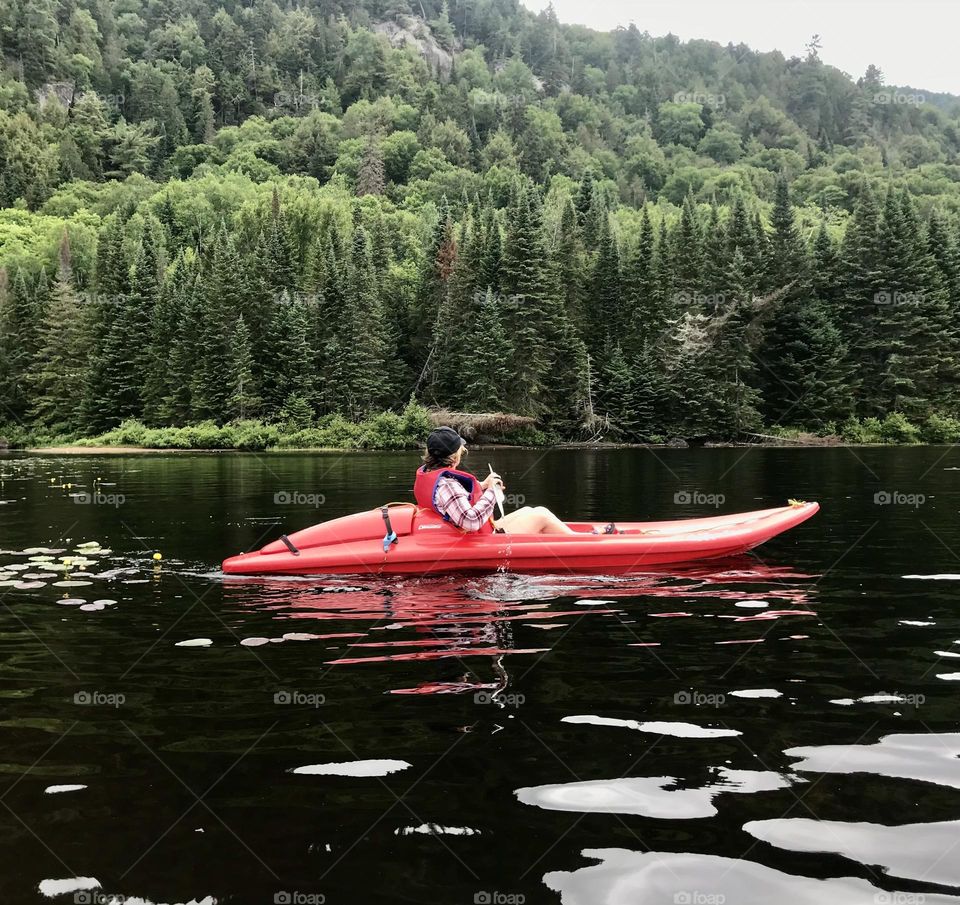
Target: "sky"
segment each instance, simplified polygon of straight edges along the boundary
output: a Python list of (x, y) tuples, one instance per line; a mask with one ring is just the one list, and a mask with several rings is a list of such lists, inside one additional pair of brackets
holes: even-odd
[[(785, 56), (801, 55), (813, 34), (821, 35), (821, 59), (857, 78), (873, 63), (883, 71), (887, 84), (936, 91), (947, 91), (960, 95), (960, 68), (957, 64), (957, 46), (960, 41), (960, 4), (955, 0), (783, 0), (623, 0), (554, 0), (554, 7), (561, 22), (582, 24), (605, 31), (634, 22), (639, 29), (657, 37), (671, 32), (682, 39), (699, 38), (745, 44), (758, 51), (780, 50)], [(528, 8), (538, 12), (548, 5), (548, 0), (520, 0)]]

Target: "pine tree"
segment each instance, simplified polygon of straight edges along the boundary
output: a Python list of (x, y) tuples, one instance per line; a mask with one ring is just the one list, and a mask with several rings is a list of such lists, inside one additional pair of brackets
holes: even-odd
[(781, 175), (777, 180), (775, 198), (771, 221), (773, 232), (769, 242), (768, 256), (765, 271), (771, 287), (778, 289), (792, 284), (805, 283), (807, 276), (807, 261), (804, 247), (797, 228), (794, 210), (790, 199), (789, 184), (785, 176)]
[(619, 248), (608, 217), (604, 217), (598, 228), (598, 249), (587, 292), (585, 293), (588, 330), (587, 335), (588, 348), (594, 358), (600, 358), (613, 340), (622, 337), (626, 325), (623, 301), (623, 289)]
[(5, 268), (0, 273), (0, 423), (9, 421), (18, 422), (26, 416), (30, 406), (28, 373), (38, 346), (37, 326), (41, 319), (23, 271), (17, 271), (11, 287)]
[(270, 416), (277, 417), (291, 394), (298, 394), (313, 402), (315, 395), (315, 353), (311, 345), (312, 319), (310, 310), (303, 300), (283, 292), (272, 306), (271, 316), (264, 339), (264, 346), (270, 358), (270, 367), (263, 370), (263, 384), (258, 384), (264, 407)]
[(677, 294), (680, 307), (691, 307), (698, 297), (703, 275), (703, 269), (701, 247), (701, 238), (693, 196), (689, 195), (685, 198), (681, 211), (681, 216), (671, 233), (670, 240), (674, 290)]
[(457, 251), (453, 219), (445, 196), (438, 210), (438, 218), (431, 235), (420, 269), (416, 294), (409, 320), (409, 329), (405, 330), (406, 341), (401, 349), (401, 355), (413, 371), (419, 375), (428, 371), (430, 364), (429, 357), (436, 341), (435, 335), (437, 320), (447, 296), (448, 284), (456, 258)]
[(166, 380), (167, 390), (160, 412), (161, 421), (173, 425), (182, 425), (189, 422), (194, 407), (192, 394), (202, 363), (199, 347), (202, 332), (203, 314), (203, 291), (200, 283), (198, 258), (190, 251), (179, 256), (175, 266), (175, 275), (170, 288), (171, 317), (175, 324), (168, 363), (169, 368)]
[(637, 353), (664, 329), (663, 312), (659, 306), (655, 274), (655, 241), (648, 208), (644, 206), (639, 236), (636, 245), (629, 251), (623, 272), (623, 290), (626, 296), (624, 334), (624, 345), (628, 352)]
[(195, 348), (199, 357), (191, 388), (191, 402), (192, 416), (199, 420), (223, 421), (226, 411), (228, 390), (222, 377), (229, 372), (230, 352), (230, 340), (236, 315), (233, 301), (239, 293), (241, 276), (240, 259), (233, 239), (223, 223), (213, 243), (209, 267), (202, 277)]
[(253, 373), (254, 362), (251, 348), (249, 332), (242, 314), (237, 319), (230, 338), (229, 372), (227, 376), (228, 390), (225, 415), (227, 420), (254, 418), (258, 415), (261, 402), (257, 389)]
[(294, 293), (297, 289), (297, 273), (294, 264), (294, 255), (289, 235), (286, 215), (280, 203), (278, 191), (274, 186), (272, 201), (272, 212), (267, 239), (268, 265), (266, 269), (267, 279), (271, 289), (277, 293), (284, 291)]
[(850, 221), (846, 229), (840, 251), (839, 280), (844, 289), (839, 304), (838, 320), (849, 348), (852, 368), (861, 389), (857, 388), (857, 415), (872, 414), (876, 412), (875, 400), (862, 397), (871, 394), (876, 384), (879, 368), (876, 358), (880, 314), (877, 305), (890, 297), (890, 287), (884, 286), (883, 251), (880, 235), (880, 211), (869, 185), (865, 183), (861, 189)]
[(83, 395), (89, 336), (82, 306), (72, 284), (72, 268), (69, 238), (65, 229), (59, 246), (59, 266), (50, 304), (47, 309), (40, 331), (39, 348), (34, 358), (29, 377), (32, 402), (30, 416), (34, 423), (47, 429), (54, 434), (75, 432), (81, 427), (81, 406)]
[(607, 418), (614, 432), (624, 439), (630, 440), (634, 438), (637, 425), (637, 420), (633, 405), (633, 376), (620, 344), (616, 342), (606, 356), (602, 369), (601, 389), (598, 400), (599, 408)]
[(338, 329), (328, 345), (328, 358), (331, 370), (331, 382), (337, 393), (338, 410), (355, 418), (369, 413), (394, 400), (394, 389), (387, 380), (387, 364), (392, 354), (379, 297), (373, 288), (372, 268), (366, 231), (360, 224), (354, 226), (342, 319)]
[(553, 294), (542, 231), (540, 206), (525, 183), (520, 182), (515, 189), (514, 198), (507, 212), (507, 231), (501, 268), (502, 285), (506, 298), (504, 317), (505, 328), (513, 343), (514, 353), (511, 369), (514, 377), (510, 402), (515, 411), (525, 414), (536, 414), (545, 410), (540, 399), (543, 388), (543, 379), (549, 368), (555, 349), (549, 343), (557, 335), (561, 305), (558, 295)]
[(380, 147), (375, 138), (371, 137), (366, 144), (357, 177), (356, 194), (359, 196), (384, 194), (386, 183), (384, 162)]
[(313, 407), (305, 394), (298, 392), (291, 392), (287, 397), (279, 414), (278, 420), (287, 430), (294, 431), (305, 430), (313, 426)]
[(724, 293), (726, 288), (724, 284), (727, 271), (730, 263), (727, 252), (727, 239), (726, 230), (721, 222), (717, 204), (711, 204), (709, 218), (704, 233), (702, 248), (702, 277), (701, 290), (706, 297), (715, 297)]
[(731, 262), (735, 252), (739, 250), (743, 258), (747, 280), (746, 290), (756, 294), (760, 287), (763, 269), (757, 236), (752, 219), (747, 209), (742, 195), (736, 194), (726, 229), (727, 247), (727, 260)]
[(468, 334), (467, 350), (462, 361), (461, 379), (463, 387), (462, 402), (467, 411), (503, 411), (507, 399), (511, 378), (509, 364), (513, 356), (511, 344), (503, 328), (498, 301), (489, 287)]
[(668, 417), (667, 394), (659, 364), (650, 353), (648, 348), (644, 347), (632, 361), (631, 388), (631, 400), (633, 420), (633, 431), (636, 439), (643, 442), (652, 441), (664, 431)]

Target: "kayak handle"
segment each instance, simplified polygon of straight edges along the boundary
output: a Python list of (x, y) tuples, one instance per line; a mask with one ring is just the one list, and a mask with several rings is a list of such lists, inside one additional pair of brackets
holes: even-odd
[(299, 556), (300, 552), (299, 550), (288, 537), (285, 533), (280, 539), (281, 541), (294, 556)]
[(385, 555), (391, 546), (398, 543), (398, 537), (391, 524), (388, 505), (383, 505), (380, 510), (386, 527), (386, 533), (383, 539), (383, 549)]

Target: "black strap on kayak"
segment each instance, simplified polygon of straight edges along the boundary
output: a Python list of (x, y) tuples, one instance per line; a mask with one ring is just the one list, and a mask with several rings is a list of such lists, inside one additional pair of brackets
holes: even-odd
[(281, 541), (293, 555), (298, 556), (300, 555), (300, 551), (285, 534), (280, 537)]
[(389, 514), (389, 507), (385, 505), (381, 507), (381, 512), (386, 528), (386, 533), (383, 539), (383, 550), (385, 554), (389, 551), (390, 546), (398, 543), (398, 537), (392, 526)]

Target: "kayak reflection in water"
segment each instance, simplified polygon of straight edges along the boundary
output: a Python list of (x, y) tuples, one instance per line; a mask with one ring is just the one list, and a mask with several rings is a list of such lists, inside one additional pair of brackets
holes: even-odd
[(433, 509), (447, 521), (467, 532), (485, 534), (496, 533), (519, 534), (572, 534), (576, 533), (546, 507), (524, 507), (507, 514), (495, 522), (493, 515), (497, 500), (497, 490), (503, 491), (505, 485), (499, 475), (492, 473), (482, 481), (475, 476), (458, 468), (467, 451), (464, 439), (452, 427), (440, 427), (429, 435), (422, 467), (417, 470), (414, 488), (417, 505), (424, 509)]

